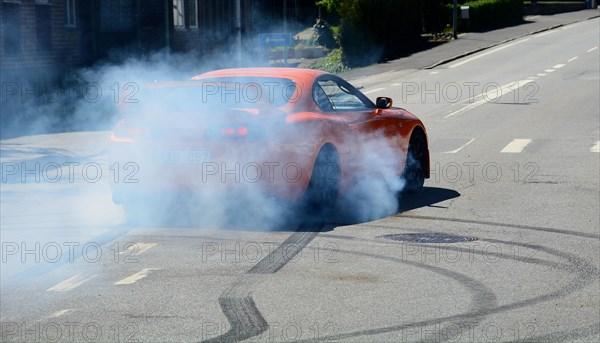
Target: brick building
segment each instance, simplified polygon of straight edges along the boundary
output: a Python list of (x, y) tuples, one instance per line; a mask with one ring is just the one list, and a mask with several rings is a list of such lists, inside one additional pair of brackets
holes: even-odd
[(90, 31), (90, 22), (82, 19), (90, 16), (90, 7), (88, 1), (64, 0), (1, 0), (0, 5), (0, 72), (3, 80), (13, 79), (16, 74), (26, 74), (32, 77), (54, 78), (62, 68), (75, 65), (82, 65), (92, 60), (91, 37), (86, 33)]
[[(0, 0), (0, 71), (4, 80), (9, 79), (13, 75), (24, 75), (23, 71), (34, 77), (53, 78), (66, 70), (92, 64), (115, 51), (125, 51), (129, 54), (146, 53), (168, 47), (173, 51), (198, 51), (200, 55), (230, 45), (235, 37), (236, 29), (234, 20), (237, 0)], [(256, 34), (281, 26), (284, 10), (290, 23), (299, 18), (314, 18), (314, 0), (239, 0), (241, 5), (241, 29), (245, 46), (251, 45)]]

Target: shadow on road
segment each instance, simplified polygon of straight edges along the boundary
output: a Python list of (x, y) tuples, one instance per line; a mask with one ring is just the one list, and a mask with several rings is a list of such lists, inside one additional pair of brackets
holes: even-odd
[(413, 195), (403, 195), (400, 199), (398, 209), (398, 213), (401, 213), (416, 209), (423, 207), (436, 207), (447, 208), (444, 206), (439, 206), (434, 204), (459, 197), (461, 195), (457, 191), (449, 189), (434, 187), (424, 187), (422, 191)]

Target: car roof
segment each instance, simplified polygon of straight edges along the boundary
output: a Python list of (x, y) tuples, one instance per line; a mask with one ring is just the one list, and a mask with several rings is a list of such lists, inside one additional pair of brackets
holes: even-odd
[(232, 68), (230, 69), (224, 69), (207, 72), (196, 76), (191, 79), (195, 80), (216, 77), (279, 77), (306, 81), (313, 80), (319, 76), (327, 73), (323, 71), (311, 69), (295, 68)]

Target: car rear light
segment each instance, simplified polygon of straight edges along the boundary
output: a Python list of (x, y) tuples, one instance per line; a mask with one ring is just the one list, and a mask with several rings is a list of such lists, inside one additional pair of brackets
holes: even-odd
[(237, 129), (233, 127), (229, 127), (221, 128), (220, 132), (222, 137), (229, 137), (233, 138), (238, 137), (243, 137), (247, 135), (248, 135), (248, 128), (242, 126), (237, 128)]

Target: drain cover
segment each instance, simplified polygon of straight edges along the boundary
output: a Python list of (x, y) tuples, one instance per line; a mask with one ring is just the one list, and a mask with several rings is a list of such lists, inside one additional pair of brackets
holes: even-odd
[(408, 242), (417, 243), (450, 243), (467, 242), (477, 240), (477, 237), (461, 236), (457, 236), (449, 235), (441, 233), (408, 233), (406, 234), (394, 234), (379, 236), (378, 238), (389, 240)]

